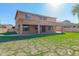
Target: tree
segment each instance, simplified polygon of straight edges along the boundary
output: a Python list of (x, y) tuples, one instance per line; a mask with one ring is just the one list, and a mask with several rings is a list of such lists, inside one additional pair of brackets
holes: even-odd
[(72, 12), (75, 17), (76, 14), (79, 20), (79, 4), (75, 4), (72, 9)]

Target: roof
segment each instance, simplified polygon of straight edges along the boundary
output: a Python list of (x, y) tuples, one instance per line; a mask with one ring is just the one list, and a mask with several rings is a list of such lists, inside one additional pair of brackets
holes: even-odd
[(17, 10), (15, 18), (16, 20), (17, 14), (18, 12), (25, 13), (33, 14), (34, 15), (46, 17), (53, 18), (57, 19), (56, 18), (56, 17), (49, 16), (45, 15), (38, 14), (31, 12), (25, 12), (23, 11)]
[(0, 28), (9, 27), (14, 27), (10, 24), (0, 24)]
[(6, 28), (6, 26), (2, 25), (0, 25), (0, 28)]
[(66, 21), (68, 22), (64, 21), (62, 22), (63, 26), (79, 26), (79, 24), (72, 23), (68, 21)]

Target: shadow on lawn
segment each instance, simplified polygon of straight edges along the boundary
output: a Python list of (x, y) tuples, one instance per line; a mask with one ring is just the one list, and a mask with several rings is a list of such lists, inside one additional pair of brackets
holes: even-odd
[(15, 32), (3, 32), (5, 33), (0, 33), (2, 35), (7, 35), (14, 34), (18, 34)]
[[(7, 42), (11, 41), (24, 40), (28, 40), (34, 38), (39, 38), (48, 36), (55, 35), (61, 35), (56, 33), (55, 33), (53, 34), (39, 34), (26, 36), (0, 36), (0, 42)], [(64, 34), (66, 33), (62, 33), (60, 34)]]

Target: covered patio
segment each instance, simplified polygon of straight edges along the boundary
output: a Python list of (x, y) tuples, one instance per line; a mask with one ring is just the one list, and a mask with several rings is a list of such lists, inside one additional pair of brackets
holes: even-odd
[(20, 31), (20, 34), (37, 34), (48, 33), (52, 33), (50, 32), (54, 33), (55, 31), (55, 26), (45, 25), (33, 25), (23, 24), (19, 27)]

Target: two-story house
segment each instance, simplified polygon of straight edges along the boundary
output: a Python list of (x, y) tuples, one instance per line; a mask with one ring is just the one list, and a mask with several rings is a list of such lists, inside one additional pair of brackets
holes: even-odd
[(16, 22), (15, 31), (19, 34), (38, 34), (45, 33), (49, 33), (62, 32), (62, 28), (61, 23), (56, 22), (56, 18), (54, 17), (53, 17), (42, 15), (37, 14), (28, 12), (18, 11), (17, 10), (15, 18)]

